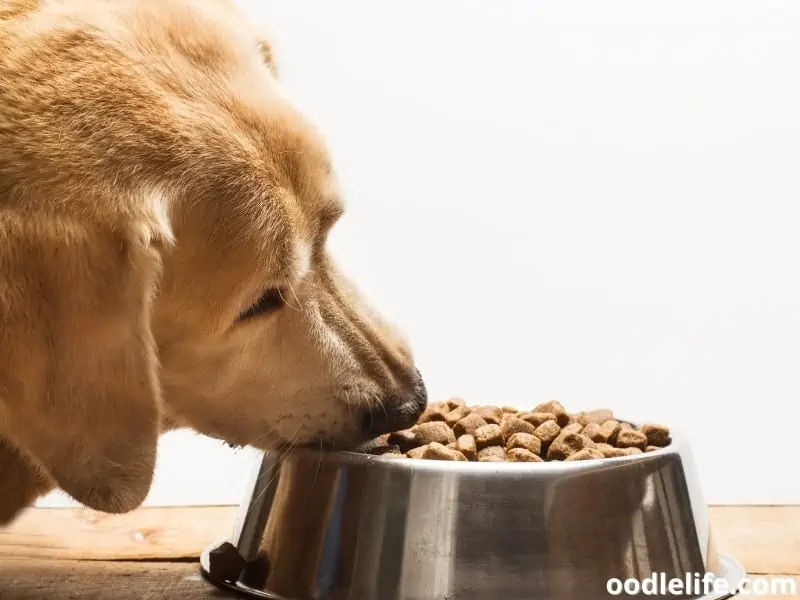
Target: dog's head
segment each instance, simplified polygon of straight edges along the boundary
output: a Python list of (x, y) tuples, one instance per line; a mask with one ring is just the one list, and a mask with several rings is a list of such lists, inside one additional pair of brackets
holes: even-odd
[(326, 237), (344, 212), (330, 156), (322, 137), (282, 93), (270, 47), (230, 2), (175, 0), (53, 2), (41, 5), (28, 1), (4, 23), (0, 9), (0, 35), (11, 42), (0, 46), (0, 333), (0, 436), (10, 440), (78, 501), (103, 511), (125, 511), (139, 505), (150, 490), (159, 433), (170, 427), (188, 427), (234, 444), (273, 449), (296, 445), (350, 447), (375, 435), (412, 425), (426, 405), (426, 391), (405, 340), (364, 302), (351, 283), (339, 272), (326, 247)]

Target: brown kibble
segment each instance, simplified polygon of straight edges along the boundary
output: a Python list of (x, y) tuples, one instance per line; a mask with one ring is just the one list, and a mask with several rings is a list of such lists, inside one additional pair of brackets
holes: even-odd
[(596, 409), (598, 410), (582, 411), (576, 415), (576, 420), (584, 426), (592, 423), (601, 424), (606, 421), (614, 419), (614, 415), (613, 411), (606, 409)]
[(420, 445), (426, 445), (435, 442), (444, 445), (455, 441), (456, 437), (453, 432), (444, 421), (430, 421), (417, 426), (415, 432), (416, 443)]
[(585, 425), (580, 433), (590, 439), (594, 442), (603, 443), (607, 442), (607, 437), (603, 436), (600, 425), (596, 423), (592, 422)]
[(607, 439), (603, 441), (612, 445), (616, 444), (617, 435), (621, 430), (621, 426), (619, 422), (612, 419), (601, 424), (600, 429), (600, 434)]
[(524, 432), (516, 432), (506, 442), (506, 446), (509, 452), (513, 449), (518, 448), (523, 448), (537, 455), (541, 453), (542, 442), (538, 437), (533, 434)]
[(569, 424), (570, 416), (564, 408), (559, 402), (554, 400), (540, 404), (534, 408), (533, 413), (550, 413), (556, 415), (556, 421), (561, 428)]
[(604, 454), (600, 451), (596, 449), (592, 448), (585, 448), (568, 456), (564, 461), (573, 461), (594, 460), (601, 459), (605, 458)]
[(388, 437), (388, 443), (391, 444), (396, 445), (400, 448), (402, 452), (406, 452), (416, 445), (416, 435), (412, 428), (391, 433)]
[(486, 421), (475, 412), (471, 412), (471, 413), (456, 423), (453, 427), (453, 431), (455, 436), (459, 437), (466, 434), (474, 435), (475, 432), (478, 428), (487, 425)]
[(406, 454), (409, 458), (416, 459), (422, 459), (424, 454), (428, 447), (429, 446), (425, 445), (421, 446), (409, 450)]
[(422, 424), (430, 422), (441, 421), (445, 421), (446, 416), (450, 411), (449, 406), (445, 403), (437, 403), (428, 406), (419, 418), (418, 420), (418, 424)]
[(647, 445), (647, 436), (642, 432), (634, 430), (623, 430), (618, 434), (617, 439), (616, 446), (620, 448), (629, 448), (634, 447), (644, 450)]
[(555, 421), (546, 421), (534, 430), (534, 434), (542, 441), (544, 445), (548, 445), (560, 435), (561, 430)]
[(446, 415), (445, 420), (449, 427), (454, 427), (456, 423), (471, 413), (470, 409), (464, 406), (459, 406), (454, 409)]
[[(629, 456), (642, 453), (642, 451), (638, 448), (622, 448), (611, 447), (599, 449), (605, 458), (615, 458)], [(598, 449), (597, 447), (594, 449)]]
[(477, 454), (477, 458), (479, 462), (501, 462), (505, 461), (505, 451), (502, 446), (490, 446), (480, 450)]
[(551, 444), (547, 452), (547, 456), (548, 460), (564, 460), (569, 456), (579, 451), (593, 446), (593, 442), (584, 436), (570, 432), (562, 432)]
[(374, 455), (395, 454), (402, 454), (399, 446), (386, 444), (388, 445), (383, 445), (375, 446), (371, 447), (365, 451), (365, 453)]
[(444, 402), (448, 405), (448, 406), (451, 411), (456, 409), (459, 407), (465, 407), (466, 405), (465, 400), (459, 397), (453, 397)]
[(601, 448), (600, 451), (605, 458), (614, 458), (626, 456), (628, 455), (626, 449), (618, 448), (610, 446), (607, 448)]
[(507, 457), (508, 462), (544, 462), (541, 457), (527, 449), (522, 447), (518, 447), (508, 450)]
[(478, 406), (473, 409), (473, 412), (482, 418), (488, 424), (494, 424), (499, 425), (503, 416), (503, 412), (499, 407), (489, 406)]
[(359, 446), (357, 451), (378, 456), (420, 458), (437, 460), (495, 462), (572, 461), (631, 456), (654, 452), (672, 443), (669, 427), (651, 423), (639, 426), (630, 422), (617, 420), (610, 409), (600, 409), (569, 414), (557, 400), (541, 403), (530, 412), (511, 406), (469, 406), (458, 396), (445, 401), (429, 405), (416, 424), (411, 428), (378, 436)]
[(670, 430), (668, 427), (662, 425), (652, 424), (646, 424), (641, 427), (641, 432), (646, 436), (648, 445), (652, 446), (663, 447), (667, 446), (671, 443)]
[(467, 459), (462, 453), (438, 443), (434, 442), (427, 446), (422, 455), (422, 459), (437, 460), (460, 461), (467, 461)]
[(503, 444), (503, 438), (500, 426), (496, 424), (487, 424), (477, 429), (474, 435), (476, 443), (478, 449), (482, 449), (491, 446), (498, 446)]
[(550, 421), (557, 422), (556, 414), (551, 413), (529, 412), (527, 413), (522, 413), (518, 417), (530, 423), (536, 427), (538, 427), (545, 422)]
[(534, 434), (536, 427), (529, 423), (513, 415), (505, 415), (505, 416), (501, 424), (501, 431), (503, 440), (506, 442), (515, 434), (522, 433)]
[(456, 450), (460, 451), (469, 460), (474, 462), (477, 458), (477, 446), (474, 436), (466, 434), (459, 437), (456, 442)]

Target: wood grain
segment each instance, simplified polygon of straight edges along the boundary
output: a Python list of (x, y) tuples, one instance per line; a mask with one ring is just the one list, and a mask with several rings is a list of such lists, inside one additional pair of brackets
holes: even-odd
[(184, 507), (152, 508), (146, 507), (123, 515), (108, 515), (85, 509), (31, 509), (25, 513), (7, 529), (0, 529), (0, 556), (36, 558), (90, 560), (140, 560), (198, 558), (201, 551), (210, 544), (227, 537), (233, 532), (237, 511), (236, 507)]
[[(237, 507), (173, 507), (167, 508), (144, 508), (125, 515), (105, 515), (84, 509), (31, 509), (8, 529), (0, 531), (0, 557), (11, 556), (34, 558), (98, 560), (148, 560), (197, 559), (204, 548), (232, 533), (238, 511)], [(743, 563), (750, 574), (781, 573), (800, 575), (800, 506), (743, 506), (723, 506), (710, 508), (712, 525), (719, 549)]]
[[(5, 600), (44, 600), (52, 598), (69, 598), (75, 600), (173, 600), (177, 598), (184, 600), (221, 600), (233, 598), (232, 594), (213, 586), (201, 577), (194, 563), (114, 562), (0, 558), (0, 596)], [(775, 594), (752, 596), (764, 600), (785, 600), (800, 592), (800, 577), (788, 575), (772, 575), (765, 578)], [(784, 581), (794, 580), (794, 590), (788, 590)]]
[(786, 573), (794, 575), (800, 574), (800, 506), (754, 506), (748, 507), (726, 506), (711, 508), (711, 521), (720, 551), (728, 553), (743, 564), (750, 574)]
[(195, 564), (185, 563), (112, 562), (39, 560), (23, 560), (8, 558), (0, 558), (0, 596), (5, 600), (44, 600), (65, 598), (87, 600), (174, 600), (223, 599), (234, 598), (231, 594), (214, 587), (201, 577)]

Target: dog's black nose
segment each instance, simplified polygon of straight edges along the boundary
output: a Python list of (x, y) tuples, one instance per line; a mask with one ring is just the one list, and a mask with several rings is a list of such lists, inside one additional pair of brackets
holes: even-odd
[(417, 376), (414, 380), (412, 390), (408, 393), (394, 395), (377, 406), (372, 406), (364, 416), (362, 427), (363, 433), (369, 438), (413, 427), (426, 408), (428, 403), (427, 390), (421, 376), (417, 370)]

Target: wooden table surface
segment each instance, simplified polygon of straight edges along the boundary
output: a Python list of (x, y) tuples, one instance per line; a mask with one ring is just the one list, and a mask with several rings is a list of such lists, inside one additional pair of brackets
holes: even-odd
[[(103, 515), (83, 509), (32, 509), (9, 528), (0, 532), (0, 599), (5, 600), (95, 599), (100, 600), (153, 600), (233, 598), (204, 581), (199, 572), (198, 557), (204, 547), (229, 535), (236, 519), (236, 507), (181, 507), (177, 508), (144, 508), (125, 515)], [(764, 600), (777, 600), (800, 596), (800, 511), (799, 507), (711, 507), (712, 525), (719, 549), (741, 561), (752, 578), (766, 579), (774, 584), (787, 578), (793, 579), (797, 596), (788, 596), (784, 593), (756, 596)]]

